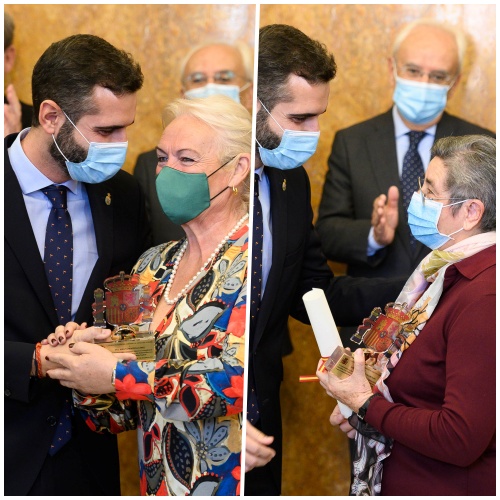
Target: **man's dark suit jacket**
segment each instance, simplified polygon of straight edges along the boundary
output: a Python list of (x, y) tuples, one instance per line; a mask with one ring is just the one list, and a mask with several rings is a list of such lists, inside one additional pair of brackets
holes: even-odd
[[(32, 229), (19, 183), (10, 163), (7, 150), (16, 138), (15, 133), (4, 139), (5, 202), (4, 229), (5, 240), (4, 255), (4, 395), (4, 482), (6, 495), (43, 494), (86, 495), (120, 495), (118, 458), (116, 436), (95, 434), (86, 425), (77, 410), (73, 418), (74, 431), (71, 441), (52, 458), (47, 457), (64, 399), (71, 399), (71, 390), (50, 379), (29, 379), (35, 344), (53, 332), (58, 323), (43, 264)], [(138, 183), (127, 172), (121, 171), (115, 177), (101, 184), (86, 185), (93, 218), (99, 257), (86, 288), (75, 321), (92, 323), (93, 290), (102, 286), (105, 278), (131, 269), (142, 252), (150, 246), (150, 233), (145, 210), (144, 197)], [(58, 494), (44, 487), (37, 478), (43, 467), (46, 475), (55, 477), (59, 485)], [(111, 204), (104, 203), (107, 196), (111, 198)]]
[[(392, 109), (385, 113), (336, 133), (328, 163), (328, 167), (316, 225), (322, 244), (323, 251), (329, 260), (348, 264), (347, 274), (353, 276), (365, 276), (369, 277), (410, 275), (430, 249), (417, 241), (415, 251), (411, 250), (409, 239), (410, 232), (402, 202), (402, 195), (399, 200), (399, 222), (393, 243), (370, 257), (366, 256), (368, 234), (371, 226), (371, 215), (375, 198), (381, 194), (387, 194), (389, 187), (393, 185), (400, 187)], [(492, 132), (453, 116), (445, 112), (437, 125), (435, 139), (451, 136), (475, 134), (484, 134), (495, 137)]]
[(181, 226), (173, 223), (164, 213), (159, 201), (156, 189), (155, 181), (156, 177), (156, 169), (158, 161), (156, 150), (152, 150), (139, 155), (136, 164), (133, 175), (136, 177), (140, 184), (146, 197), (146, 202), (147, 210), (150, 220), (153, 236), (153, 245), (158, 245), (169, 241), (178, 240), (184, 237), (185, 233)]
[[(260, 310), (255, 325), (251, 325), (248, 368), (250, 377), (254, 379), (261, 420), (256, 424), (264, 433), (275, 437), (273, 445), (277, 452), (276, 457), (263, 468), (256, 468), (245, 475), (245, 495), (279, 495), (281, 491), (282, 438), (281, 433), (280, 386), (283, 376), (281, 349), (285, 339), (287, 320), (291, 316), (305, 323), (310, 323), (301, 297), (313, 288), (324, 289), (337, 325), (360, 324), (363, 318), (368, 316), (373, 307), (395, 299), (403, 284), (404, 280), (361, 280), (348, 277), (333, 277), (320, 247), (320, 243), (312, 224), (313, 214), (311, 206), (309, 178), (303, 167), (286, 171), (265, 167), (270, 183), (271, 214), (273, 231), (272, 240), (272, 264)], [(311, 333), (312, 348), (317, 349), (314, 338)], [(297, 411), (311, 411), (311, 408), (296, 408)]]

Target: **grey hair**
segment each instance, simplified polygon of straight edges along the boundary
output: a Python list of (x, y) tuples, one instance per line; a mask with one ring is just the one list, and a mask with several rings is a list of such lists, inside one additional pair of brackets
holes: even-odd
[[(467, 135), (469, 136), (448, 137), (437, 140), (431, 150), (431, 158), (437, 157), (441, 159), (447, 171), (445, 187), (450, 194), (450, 198), (455, 198), (463, 200), (478, 199), (484, 203), (484, 213), (479, 226), (481, 233), (496, 230), (496, 140), (486, 135)], [(461, 205), (451, 207), (453, 216), (459, 210)]]
[(393, 43), (392, 51), (392, 55), (395, 59), (400, 46), (414, 28), (420, 26), (429, 26), (446, 32), (450, 34), (454, 37), (457, 47), (457, 52), (459, 68), (459, 73), (462, 68), (467, 44), (465, 34), (461, 30), (454, 26), (431, 19), (422, 18), (411, 22), (402, 28), (397, 35)]
[(12, 17), (8, 12), (4, 12), (4, 51), (13, 44), (15, 26), (14, 21)]
[(239, 40), (231, 44), (226, 41), (211, 41), (200, 44), (192, 48), (183, 58), (180, 65), (180, 81), (183, 82), (184, 73), (187, 63), (193, 54), (201, 49), (215, 45), (224, 45), (235, 49), (241, 54), (245, 72), (245, 77), (248, 81), (253, 82), (254, 74), (254, 56), (252, 48), (246, 43), (240, 40)]
[[(176, 99), (165, 108), (163, 115), (164, 127), (175, 118), (184, 115), (192, 116), (203, 122), (213, 129), (217, 135), (216, 145), (219, 153), (221, 164), (243, 153), (251, 154), (252, 144), (251, 140), (252, 132), (252, 122), (251, 115), (245, 107), (225, 95), (213, 95), (205, 98), (183, 99)], [(239, 193), (246, 209), (248, 209), (249, 199), (250, 177), (248, 176), (240, 187)], [(226, 169), (235, 168), (237, 161), (229, 161)]]

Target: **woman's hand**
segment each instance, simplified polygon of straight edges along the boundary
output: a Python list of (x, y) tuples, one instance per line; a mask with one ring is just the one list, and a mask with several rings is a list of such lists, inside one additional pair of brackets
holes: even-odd
[(317, 370), (316, 374), (319, 379), (321, 384), (329, 396), (345, 404), (356, 413), (363, 404), (372, 394), (371, 387), (365, 375), (365, 357), (362, 349), (357, 349), (354, 354), (354, 369), (352, 374), (348, 378), (341, 379), (331, 373), (325, 373)]
[(70, 342), (66, 348), (67, 352), (61, 349), (50, 350), (45, 359), (51, 366), (46, 373), (49, 378), (58, 380), (62, 385), (79, 391), (86, 394), (104, 394), (114, 392), (116, 388), (111, 384), (112, 373), (118, 361), (136, 360), (136, 356), (131, 353), (124, 353), (114, 354), (101, 346), (85, 342)]
[(70, 322), (65, 325), (60, 325), (56, 328), (54, 333), (50, 334), (47, 338), (41, 341), (41, 345), (50, 345), (54, 347), (58, 345), (64, 345), (70, 337), (73, 342), (88, 342), (92, 343), (96, 340), (103, 341), (107, 340), (111, 334), (111, 330), (95, 327), (91, 327), (87, 328), (87, 324), (83, 323), (80, 325), (74, 322)]
[(334, 409), (330, 417), (330, 422), (332, 426), (339, 426), (340, 430), (344, 432), (349, 438), (353, 439), (355, 436), (356, 430), (351, 426), (346, 418), (342, 414), (338, 405)]

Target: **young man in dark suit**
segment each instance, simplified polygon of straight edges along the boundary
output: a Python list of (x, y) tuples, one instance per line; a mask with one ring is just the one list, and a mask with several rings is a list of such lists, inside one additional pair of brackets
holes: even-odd
[[(492, 132), (445, 112), (446, 103), (452, 96), (460, 80), (466, 40), (463, 33), (453, 28), (431, 20), (417, 20), (403, 27), (395, 39), (391, 56), (388, 60), (389, 72), (393, 87), (394, 106), (389, 111), (336, 133), (330, 157), (316, 226), (321, 239), (324, 252), (328, 259), (348, 264), (347, 274), (352, 276), (383, 277), (411, 274), (430, 249), (411, 238), (406, 215), (407, 205), (413, 191), (418, 190), (418, 177), (423, 178), (430, 159), (430, 150), (434, 142), (442, 137), (475, 134), (495, 135)], [(417, 149), (420, 174), (406, 174), (406, 159), (410, 161), (410, 133), (419, 139)], [(341, 335), (346, 346), (354, 329), (343, 329)], [(403, 192), (403, 186), (407, 186), (407, 196)]]
[[(334, 278), (328, 266), (313, 226), (309, 179), (302, 165), (315, 151), (319, 133), (319, 116), (326, 111), (329, 94), (329, 82), (335, 77), (336, 69), (334, 58), (321, 44), (290, 25), (270, 25), (260, 29), (257, 115), (256, 132), (257, 145), (256, 152), (255, 206), (262, 205), (254, 214), (254, 232), (263, 227), (263, 239), (253, 247), (251, 289), (261, 293), (251, 298), (248, 374), (249, 394), (246, 428), (246, 462), (245, 495), (279, 495), (281, 491), (281, 440), (280, 386), (283, 375), (281, 351), (289, 315), (305, 323), (309, 322), (301, 296), (313, 288), (324, 289), (337, 325), (358, 325), (373, 307), (393, 300), (403, 284), (403, 280), (358, 280), (347, 277)], [(262, 247), (262, 268), (255, 258), (259, 257), (258, 246)], [(262, 213), (262, 225), (257, 220)], [(296, 411), (309, 411), (306, 407)]]
[[(101, 38), (91, 35), (74, 35), (53, 44), (46, 50), (34, 67), (32, 82), (34, 113), (33, 126), (4, 139), (5, 205), (4, 230), (5, 310), (4, 339), (4, 429), (5, 495), (120, 495), (118, 452), (115, 436), (96, 434), (89, 429), (78, 412), (71, 408), (71, 390), (47, 378), (39, 378), (37, 356), (45, 356), (46, 346), (36, 346), (59, 325), (71, 320), (92, 324), (93, 291), (103, 287), (103, 280), (122, 271), (128, 272), (142, 252), (150, 246), (150, 234), (142, 191), (132, 176), (121, 170), (127, 146), (126, 130), (135, 120), (136, 92), (142, 87), (143, 77), (140, 67), (126, 52), (117, 49)], [(72, 262), (71, 294), (64, 288), (65, 304), (53, 293), (52, 268), (48, 268), (46, 229), (53, 211), (69, 216), (71, 248), (64, 256)], [(65, 210), (58, 210), (46, 193), (55, 186), (58, 192), (66, 192), (67, 205)], [(55, 435), (59, 428), (64, 428), (68, 441)]]

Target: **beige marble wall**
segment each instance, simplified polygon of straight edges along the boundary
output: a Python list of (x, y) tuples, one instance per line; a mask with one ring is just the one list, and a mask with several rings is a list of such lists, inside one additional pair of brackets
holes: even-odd
[(421, 17), (432, 18), (451, 23), (463, 29), (467, 36), (468, 46), (465, 58), (463, 75), (456, 92), (447, 106), (448, 112), (496, 131), (496, 5), (350, 5), (334, 4), (330, 5), (262, 5), (260, 9), (260, 26), (276, 23), (293, 25), (311, 37), (322, 41), (334, 55), (338, 66), (337, 76), (331, 84), (331, 92), (328, 111), (321, 119), (321, 136), (317, 152), (306, 166), (312, 183), (312, 202), (315, 213), (321, 197), (323, 180), (327, 167), (327, 161), (335, 131), (364, 120), (389, 109), (392, 103), (387, 58), (390, 54), (393, 36), (402, 25)]
[[(496, 46), (495, 5), (335, 5), (260, 5), (260, 26), (275, 23), (290, 24), (300, 29), (308, 35), (323, 42), (334, 55), (338, 65), (337, 77), (332, 83), (328, 110), (321, 119), (321, 136), (317, 152), (306, 166), (311, 180), (313, 210), (317, 213), (328, 158), (335, 131), (376, 115), (388, 109), (393, 103), (386, 60), (391, 50), (392, 35), (404, 24), (419, 17), (432, 17), (458, 25), (465, 30), (469, 42), (463, 76), (456, 93), (450, 100), (447, 111), (496, 131)], [(294, 351), (291, 355), (284, 358), (285, 373), (281, 396), (283, 415), (283, 495), (347, 495), (349, 490), (349, 456), (347, 440), (339, 430), (330, 426), (328, 419), (335, 404), (317, 383), (299, 384), (299, 375), (314, 373), (319, 354), (311, 328), (291, 319), (289, 323)], [(343, 271), (344, 265), (330, 263), (337, 273)]]
[[(138, 153), (155, 148), (162, 131), (161, 122), (161, 111), (168, 101), (179, 96), (180, 84), (179, 65), (186, 52), (193, 46), (206, 41), (219, 40), (233, 41), (242, 40), (254, 48), (255, 16), (255, 5), (44, 5), (12, 5), (4, 7), (13, 17), (16, 24), (15, 43), (18, 55), (14, 70), (5, 83), (13, 82), (20, 98), (31, 104), (31, 73), (34, 65), (43, 52), (51, 43), (76, 33), (88, 33), (100, 36), (120, 48), (130, 52), (141, 65), (145, 77), (143, 89), (139, 92), (135, 124), (128, 129), (129, 149), (124, 169), (132, 173)], [(119, 435), (122, 495), (139, 495), (136, 432), (129, 432)]]
[(154, 148), (162, 132), (161, 121), (161, 111), (172, 98), (179, 97), (180, 85), (179, 63), (192, 46), (211, 40), (246, 41), (253, 49), (255, 26), (255, 5), (77, 5), (5, 5), (5, 10), (12, 15), (16, 24), (15, 43), (18, 54), (15, 68), (7, 83), (12, 80), (22, 100), (31, 103), (31, 74), (33, 66), (46, 48), (53, 42), (76, 33), (88, 33), (103, 37), (111, 43), (131, 53), (140, 64), (145, 77), (143, 89), (139, 92), (135, 125), (129, 128), (129, 150), (124, 169), (132, 173), (138, 153)]

